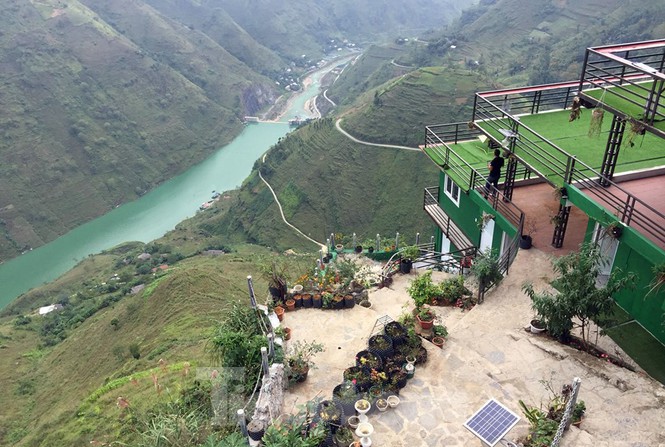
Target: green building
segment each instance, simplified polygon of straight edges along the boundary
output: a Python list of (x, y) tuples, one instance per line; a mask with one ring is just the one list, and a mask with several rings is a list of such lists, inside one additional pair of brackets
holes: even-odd
[[(634, 289), (622, 291), (614, 297), (620, 309), (622, 329), (612, 336), (632, 355), (634, 350), (655, 343), (660, 349), (665, 341), (665, 288), (652, 287), (665, 279), (653, 273), (665, 264), (665, 40), (587, 48), (580, 81), (476, 93), (471, 122), (427, 126), (423, 151), (440, 169), (438, 185), (424, 190), (424, 210), (438, 225), (436, 250), (453, 259), (481, 250), (494, 249), (500, 256), (502, 268), (507, 272), (520, 246), (528, 248), (534, 228), (541, 237), (538, 247), (562, 254), (576, 248), (585, 240), (597, 243), (604, 257), (598, 282), (602, 282), (614, 270), (634, 273), (638, 279)], [(505, 161), (499, 188), (485, 187), (494, 148), (502, 150)]]

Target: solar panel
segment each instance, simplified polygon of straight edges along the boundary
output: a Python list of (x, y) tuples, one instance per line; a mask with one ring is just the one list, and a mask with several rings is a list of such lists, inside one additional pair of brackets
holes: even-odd
[(487, 403), (465, 422), (464, 426), (485, 443), (492, 447), (502, 439), (519, 420), (521, 418), (515, 414), (494, 399), (490, 399)]

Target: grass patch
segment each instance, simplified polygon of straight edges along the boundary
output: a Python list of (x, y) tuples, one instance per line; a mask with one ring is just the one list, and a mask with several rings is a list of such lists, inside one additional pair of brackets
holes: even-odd
[(616, 326), (606, 330), (607, 335), (613, 339), (639, 366), (655, 379), (664, 384), (665, 384), (665, 346), (659, 342), (640, 325), (633, 321)]

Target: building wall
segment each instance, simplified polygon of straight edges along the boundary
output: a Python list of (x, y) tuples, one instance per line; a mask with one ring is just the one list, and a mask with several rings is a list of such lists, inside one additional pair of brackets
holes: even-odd
[[(662, 325), (665, 321), (665, 286), (658, 291), (654, 291), (648, 294), (654, 276), (653, 271), (654, 266), (665, 263), (665, 252), (637, 231), (630, 227), (624, 227), (623, 233), (619, 239), (619, 243), (611, 272), (617, 272), (620, 276), (632, 273), (635, 277), (634, 287), (624, 289), (614, 296), (617, 303), (656, 338), (665, 344), (665, 329)], [(584, 242), (591, 242), (596, 221), (605, 226), (617, 220), (613, 215), (581, 193), (578, 189), (570, 185), (566, 185), (570, 200), (590, 217)]]
[[(445, 175), (442, 171), (439, 176), (439, 203), (441, 207), (448, 215), (463, 231), (475, 246), (480, 244), (481, 230), (478, 224), (481, 218), (483, 212), (494, 215), (495, 224), (492, 245), (492, 249), (499, 253), (501, 248), (502, 234), (504, 230), (511, 239), (517, 234), (517, 229), (510, 224), (504, 217), (491, 207), (487, 201), (476, 191), (472, 190), (466, 193), (460, 189), (460, 198), (458, 207), (445, 193)], [(441, 231), (439, 230), (437, 236), (437, 249), (440, 249), (440, 241)], [(451, 247), (451, 252), (460, 248), (458, 247)]]

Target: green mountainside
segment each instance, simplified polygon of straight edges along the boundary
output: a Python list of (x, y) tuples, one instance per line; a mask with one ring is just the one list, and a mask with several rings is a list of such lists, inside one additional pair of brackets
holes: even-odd
[[(255, 115), (269, 107), (284, 90), (275, 82), (288, 71), (294, 77), (342, 44), (341, 39), (357, 42), (378, 39), (392, 30), (431, 27), (448, 22), (468, 0), (409, 0), (391, 8), (386, 0), (358, 3), (347, 0), (332, 2), (270, 2), (257, 0), (247, 3), (226, 1), (56, 0), (30, 1), (8, 0), (0, 20), (0, 137), (0, 260), (5, 260), (51, 240), (124, 202), (130, 201), (198, 162), (232, 139), (241, 129), (242, 116)], [(435, 11), (405, 14), (406, 10)]]
[[(437, 182), (437, 170), (420, 151), (375, 147), (354, 143), (335, 128), (335, 118), (327, 118), (301, 128), (284, 138), (268, 152), (265, 163), (256, 163), (263, 176), (272, 186), (283, 205), (286, 219), (319, 242), (323, 242), (332, 233), (351, 234), (355, 232), (360, 240), (373, 237), (378, 233), (391, 237), (398, 231), (412, 242), (417, 231), (427, 238), (432, 234), (432, 224), (422, 210), (423, 189)], [(360, 96), (349, 112), (342, 114), (342, 128), (363, 141), (410, 146), (414, 148), (421, 143), (424, 126), (431, 123), (449, 122), (470, 114), (472, 93), (485, 86), (479, 77), (464, 69), (433, 67), (413, 71)], [(224, 238), (228, 242), (243, 240), (280, 249), (296, 247), (315, 249), (314, 245), (283, 224), (271, 193), (254, 170), (231, 204), (229, 212), (221, 215), (219, 219), (207, 219), (200, 227), (204, 233)]]
[(581, 2), (566, 0), (480, 0), (477, 5), (464, 11), (459, 19), (445, 29), (426, 34), (421, 38), (430, 42), (425, 51), (421, 46), (410, 44), (410, 52), (399, 58), (398, 62), (406, 64), (435, 65), (446, 63), (464, 64), (491, 77), (497, 85), (514, 85), (537, 84), (577, 79), (583, 62), (584, 50), (590, 46), (662, 38), (665, 33), (665, 3), (659, 0), (590, 0)]

